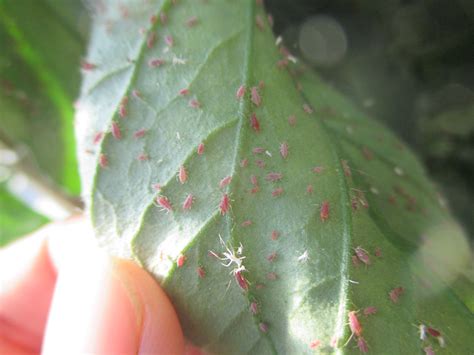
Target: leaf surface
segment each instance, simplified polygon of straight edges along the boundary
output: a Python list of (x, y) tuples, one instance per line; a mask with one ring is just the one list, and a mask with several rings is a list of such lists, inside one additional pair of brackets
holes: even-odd
[[(77, 136), (83, 188), (99, 240), (117, 255), (134, 258), (158, 278), (177, 308), (186, 335), (195, 343), (217, 353), (307, 353), (334, 351), (338, 353), (357, 353), (355, 336), (349, 343), (348, 311), (358, 311), (364, 337), (372, 353), (417, 353), (430, 344), (442, 353), (463, 353), (472, 347), (473, 316), (447, 285), (454, 280), (470, 255), (462, 231), (440, 205), (434, 189), (414, 155), (385, 128), (368, 118), (314, 75), (294, 66), (290, 73), (284, 68), (288, 59), (276, 45), (264, 10), (253, 1), (213, 1), (153, 1), (135, 7), (130, 0), (118, 6), (113, 0), (96, 9), (87, 61), (95, 65), (85, 76), (77, 116)], [(420, 323), (441, 330), (447, 345), (442, 350), (435, 339), (420, 340), (417, 327)], [(370, 265), (353, 265), (354, 249), (360, 245), (370, 256)], [(404, 290), (395, 304), (388, 294), (399, 286)], [(363, 309), (372, 305), (379, 310), (374, 316), (363, 317)], [(241, 99), (236, 96), (242, 86), (247, 89)]]

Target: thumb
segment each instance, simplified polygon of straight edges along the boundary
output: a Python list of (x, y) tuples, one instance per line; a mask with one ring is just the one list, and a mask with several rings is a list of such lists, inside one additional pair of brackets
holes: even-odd
[(175, 312), (167, 296), (150, 275), (132, 262), (101, 255), (80, 263), (65, 263), (58, 271), (58, 277), (46, 329), (43, 347), (44, 354), (159, 354), (182, 354), (184, 350), (183, 335)]

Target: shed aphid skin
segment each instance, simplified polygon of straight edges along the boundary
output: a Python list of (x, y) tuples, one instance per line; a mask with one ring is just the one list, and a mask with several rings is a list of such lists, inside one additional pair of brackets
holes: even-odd
[(183, 165), (181, 165), (179, 169), (178, 176), (178, 178), (181, 184), (183, 184), (187, 182), (188, 176), (187, 171)]
[(220, 202), (219, 207), (222, 216), (229, 212), (230, 206), (230, 200), (228, 194), (223, 194), (223, 195)]
[(163, 211), (169, 212), (173, 210), (172, 206), (168, 198), (161, 195), (156, 198), (156, 201)]
[(276, 172), (271, 172), (266, 175), (265, 180), (270, 181), (268, 182), (273, 182), (280, 181), (283, 177), (282, 173)]
[(280, 155), (281, 155), (283, 159), (287, 159), (289, 151), (289, 150), (287, 142), (284, 142), (280, 144)]
[(185, 263), (187, 259), (185, 255), (181, 254), (180, 254), (177, 259), (176, 262), (178, 268), (184, 267), (183, 266)]
[(367, 251), (360, 246), (354, 248), (354, 250), (358, 259), (366, 265), (370, 265), (371, 264), (369, 255)]
[(389, 296), (392, 302), (394, 303), (398, 303), (399, 299), (399, 297), (403, 294), (404, 290), (404, 288), (400, 286), (393, 289), (389, 292)]
[(236, 94), (236, 99), (240, 99), (244, 96), (246, 91), (246, 87), (243, 85), (242, 85), (237, 89)]
[(330, 207), (329, 203), (328, 201), (324, 201), (321, 206), (320, 213), (320, 218), (322, 222), (324, 222), (329, 219)]
[(103, 153), (102, 152), (99, 156), (99, 160), (98, 161), (101, 168), (106, 168), (108, 165), (109, 164), (107, 156)]
[(254, 87), (251, 88), (251, 99), (254, 104), (258, 107), (260, 106), (262, 101), (261, 98), (261, 97), (258, 91), (258, 88), (254, 86)]
[(113, 136), (115, 139), (120, 140), (122, 137), (121, 131), (119, 126), (116, 121), (112, 121), (111, 128), (111, 132)]
[(220, 181), (219, 186), (221, 189), (227, 186), (231, 183), (232, 179), (232, 176), (228, 176), (226, 177), (225, 177)]
[(399, 176), (403, 176), (404, 175), (404, 171), (399, 167), (397, 165), (394, 169), (395, 174)]
[(182, 207), (184, 211), (190, 210), (192, 207), (194, 200), (194, 198), (192, 194), (188, 194), (183, 203)]
[(427, 338), (427, 329), (426, 325), (422, 324), (421, 323), (418, 327), (419, 333), (419, 339), (423, 341), (425, 341)]
[(253, 130), (258, 133), (259, 131), (260, 133), (260, 123), (255, 113), (252, 113), (251, 117), (250, 118), (250, 123)]
[(197, 148), (197, 153), (198, 155), (202, 155), (204, 153), (205, 147), (204, 143), (200, 143)]
[(309, 259), (309, 254), (307, 250), (306, 250), (297, 258), (298, 262), (303, 262), (303, 263), (308, 261)]

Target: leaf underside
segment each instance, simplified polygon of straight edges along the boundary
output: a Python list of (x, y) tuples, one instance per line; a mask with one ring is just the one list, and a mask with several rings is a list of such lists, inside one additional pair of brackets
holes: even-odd
[[(469, 336), (474, 328), (472, 315), (447, 285), (455, 279), (469, 256), (462, 232), (440, 203), (436, 192), (416, 158), (398, 139), (375, 121), (369, 119), (314, 74), (288, 60), (284, 50), (276, 45), (264, 9), (252, 0), (182, 1), (175, 4), (171, 1), (127, 2), (104, 1), (96, 10), (87, 61), (93, 66), (85, 75), (76, 118), (76, 129), (83, 186), (99, 240), (117, 255), (133, 258), (160, 280), (177, 309), (186, 335), (192, 342), (216, 353), (312, 353), (317, 352), (358, 353), (356, 336), (345, 345), (350, 335), (347, 312), (358, 310), (363, 337), (372, 353), (419, 353), (428, 345), (440, 353), (466, 353), (474, 346)], [(419, 323), (441, 330), (447, 346), (441, 349), (436, 338), (419, 339)], [(360, 246), (370, 254), (370, 266), (353, 264), (354, 248)], [(396, 304), (390, 299), (389, 292), (400, 285), (405, 290)], [(240, 258), (227, 267), (228, 260), (220, 260), (226, 251)], [(183, 210), (182, 204), (191, 193), (194, 202), (189, 210)], [(362, 310), (370, 306), (377, 307), (377, 314), (365, 317)], [(171, 203), (171, 212), (157, 203), (159, 197)], [(229, 197), (230, 210), (221, 209), (224, 195)], [(233, 177), (229, 185), (219, 187), (222, 178)], [(247, 88), (241, 99), (235, 96), (240, 86)], [(251, 87), (257, 91), (261, 104), (251, 93)], [(198, 154), (199, 144), (204, 144), (204, 153)], [(251, 118), (255, 113), (260, 127)], [(238, 266), (246, 268), (234, 275)]]

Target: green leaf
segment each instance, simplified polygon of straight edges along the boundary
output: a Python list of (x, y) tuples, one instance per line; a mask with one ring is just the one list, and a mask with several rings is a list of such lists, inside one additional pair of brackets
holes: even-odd
[(0, 184), (0, 219), (1, 223), (0, 232), (0, 247), (1, 247), (26, 234), (46, 223), (48, 219), (38, 214), (32, 210), (26, 205), (12, 196), (7, 190), (4, 184)]
[[(65, 22), (67, 18), (66, 1), (56, 2), (55, 7), (51, 7), (46, 0), (26, 0), (22, 1), (0, 0), (0, 43), (2, 43), (2, 52), (0, 56), (0, 107), (5, 114), (0, 127), (13, 140), (26, 144), (30, 149), (42, 170), (72, 193), (79, 193), (80, 188), (75, 153), (73, 126), (73, 109), (72, 104), (78, 92), (79, 86), (79, 61), (83, 50), (84, 38), (78, 31), (79, 26)], [(53, 142), (55, 149), (50, 149)]]
[[(469, 248), (462, 231), (441, 205), (434, 189), (414, 155), (385, 128), (371, 120), (310, 72), (298, 77), (302, 68), (294, 68), (292, 76), (277, 64), (282, 58), (262, 8), (253, 1), (213, 1), (201, 2), (158, 1), (139, 6), (110, 1), (96, 13), (87, 60), (96, 67), (85, 75), (77, 117), (77, 135), (83, 187), (98, 238), (115, 254), (135, 259), (159, 280), (177, 308), (187, 338), (215, 353), (313, 353), (318, 340), (317, 350), (330, 351), (333, 344), (339, 353), (358, 353), (355, 337), (345, 345), (350, 335), (347, 312), (358, 310), (364, 337), (372, 353), (418, 353), (427, 345), (442, 353), (467, 353), (472, 347), (473, 316), (448, 286), (469, 261)], [(447, 346), (442, 350), (433, 336), (420, 341), (417, 326), (421, 324), (440, 330)], [(352, 265), (355, 247), (360, 246), (370, 254), (371, 265)], [(396, 303), (388, 295), (399, 286), (405, 290)], [(362, 310), (372, 305), (379, 313), (365, 318)], [(192, 194), (192, 208), (184, 211), (182, 203)], [(248, 88), (243, 98), (235, 98), (241, 84)], [(249, 93), (254, 86), (263, 102), (257, 107), (258, 98)], [(230, 210), (223, 205), (225, 196), (229, 196)], [(172, 34), (173, 46), (169, 47), (165, 38)], [(251, 118), (253, 113), (258, 118), (260, 130)], [(164, 25), (159, 19), (165, 12), (168, 20)], [(205, 148), (203, 154), (197, 154), (201, 142)], [(145, 129), (145, 134), (137, 138), (135, 133)], [(303, 91), (294, 88), (299, 80)]]

